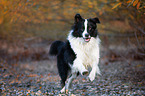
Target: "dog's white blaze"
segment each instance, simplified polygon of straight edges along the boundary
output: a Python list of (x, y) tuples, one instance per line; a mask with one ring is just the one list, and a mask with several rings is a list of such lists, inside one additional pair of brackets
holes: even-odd
[(100, 71), (98, 66), (99, 58), (100, 58), (99, 51), (99, 46), (100, 40), (97, 36), (96, 38), (92, 37), (91, 38), (89, 42), (85, 42), (83, 39), (83, 38), (78, 37), (78, 38), (72, 36), (72, 32), (74, 31), (70, 31), (70, 34), (68, 35), (68, 39), (70, 42), (71, 47), (75, 53), (76, 54), (76, 58), (73, 63), (73, 66), (71, 66), (75, 68), (72, 70), (76, 71), (74, 70), (81, 72), (85, 71), (86, 69), (84, 68), (88, 68), (89, 65), (92, 69), (91, 74), (90, 72), (89, 78), (92, 80), (90, 81), (94, 80), (95, 75), (96, 71), (99, 75), (100, 73)]
[(85, 29), (82, 36), (83, 36), (84, 39), (85, 37), (86, 32), (87, 34), (87, 28), (88, 20), (86, 18), (84, 23)]

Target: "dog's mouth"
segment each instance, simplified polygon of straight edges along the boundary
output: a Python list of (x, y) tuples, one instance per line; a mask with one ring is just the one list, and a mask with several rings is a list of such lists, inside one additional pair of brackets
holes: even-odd
[(89, 42), (91, 38), (84, 38), (85, 42)]

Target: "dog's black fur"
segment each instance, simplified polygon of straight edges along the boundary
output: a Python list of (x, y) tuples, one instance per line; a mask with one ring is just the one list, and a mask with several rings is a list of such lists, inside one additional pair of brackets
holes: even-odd
[(64, 87), (65, 83), (66, 80), (69, 74), (68, 74), (71, 69), (69, 65), (68, 64), (68, 63), (73, 64), (73, 62), (76, 57), (76, 56), (70, 45), (69, 41), (64, 42), (60, 41), (57, 41), (53, 42), (50, 48), (50, 53), (48, 54), (53, 55), (57, 55), (57, 64), (59, 75), (61, 78), (61, 86)]
[[(77, 53), (75, 53), (71, 46), (70, 42), (68, 39), (66, 42), (58, 41), (53, 42), (50, 48), (50, 50), (49, 54), (52, 55), (56, 55), (57, 57), (57, 64), (59, 75), (61, 78), (61, 86), (63, 87), (65, 86), (65, 82), (69, 74), (72, 70), (70, 65), (73, 65), (74, 61), (77, 57)], [(84, 30), (85, 25), (84, 27), (85, 18), (84, 20), (80, 15), (81, 14), (76, 14), (75, 17), (75, 21), (74, 25), (72, 29), (72, 34), (69, 35), (71, 35), (75, 38), (77, 38), (90, 39), (85, 43), (90, 42), (88, 41), (92, 39), (90, 38), (97, 38), (97, 36), (98, 34), (96, 29), (97, 27), (96, 23), (100, 23), (99, 19), (97, 18), (92, 18), (86, 20), (88, 20), (88, 24), (87, 27), (88, 25), (87, 31), (88, 33), (84, 35), (87, 37), (83, 37), (82, 34), (85, 29)], [(78, 70), (77, 75), (79, 75), (79, 71)]]

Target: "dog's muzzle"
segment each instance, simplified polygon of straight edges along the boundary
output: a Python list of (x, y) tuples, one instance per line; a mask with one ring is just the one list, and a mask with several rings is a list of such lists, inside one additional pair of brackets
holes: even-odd
[(84, 38), (85, 42), (89, 42), (91, 38), (89, 34), (87, 33), (86, 33)]

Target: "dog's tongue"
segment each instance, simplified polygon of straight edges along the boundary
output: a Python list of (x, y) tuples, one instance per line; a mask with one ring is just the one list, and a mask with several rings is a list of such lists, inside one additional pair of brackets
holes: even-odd
[(90, 41), (90, 38), (85, 38), (86, 43), (87, 42)]

